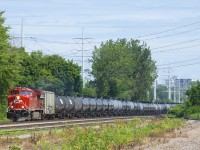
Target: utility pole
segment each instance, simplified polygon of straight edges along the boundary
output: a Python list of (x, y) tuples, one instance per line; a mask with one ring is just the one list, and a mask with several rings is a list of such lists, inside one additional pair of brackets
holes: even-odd
[(12, 41), (13, 42), (11, 42), (14, 47), (15, 43), (15, 39), (14, 35), (11, 37)]
[(23, 43), (24, 39), (36, 39), (32, 37), (25, 37), (24, 34), (24, 20), (22, 17), (21, 22), (21, 30), (19, 35), (17, 36), (13, 36), (15, 35), (11, 36), (12, 41), (11, 42), (13, 46), (18, 47), (22, 47), (25, 45), (23, 44), (24, 42)]
[(179, 90), (178, 95), (178, 100), (180, 104), (180, 96), (181, 98), (180, 91), (181, 91), (180, 88), (181, 88), (180, 85), (180, 78), (178, 81)]
[(83, 57), (84, 53), (84, 48), (82, 47), (84, 47), (83, 38), (83, 33), (84, 27), (82, 27), (82, 36), (81, 41), (82, 41), (81, 45), (83, 45), (81, 46), (82, 52), (82, 73), (83, 85), (83, 89), (85, 87), (84, 78), (84, 55)]
[(35, 39), (32, 37), (26, 37), (22, 36), (24, 37), (18, 36), (13, 36), (11, 37), (12, 41), (11, 42), (13, 46), (18, 47), (22, 47), (23, 45), (23, 39)]
[(168, 99), (171, 100), (171, 82), (170, 71), (170, 67), (169, 65), (168, 74)]
[(154, 84), (154, 96), (153, 103), (156, 101), (157, 97), (157, 91), (156, 93), (157, 85), (157, 79), (155, 79)]
[(20, 36), (21, 42), (21, 47), (23, 47), (23, 19), (22, 17), (21, 24), (21, 32)]
[(176, 103), (176, 77), (174, 75), (174, 103)]

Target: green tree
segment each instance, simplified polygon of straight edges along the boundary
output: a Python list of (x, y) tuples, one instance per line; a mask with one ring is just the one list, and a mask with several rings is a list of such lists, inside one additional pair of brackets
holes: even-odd
[(168, 98), (168, 94), (167, 90), (168, 92), (167, 86), (163, 85), (158, 85), (156, 90), (157, 92), (157, 97), (159, 101), (165, 102)]
[(29, 54), (26, 51), (25, 53), (25, 49), (18, 49), (18, 51), (20, 55), (22, 62), (20, 63), (21, 67), (20, 72), (20, 79), (18, 81), (18, 86), (30, 87), (38, 81), (39, 81), (45, 76), (51, 73), (48, 73), (48, 71), (43, 69), (41, 63), (42, 65), (43, 60), (43, 56), (44, 58), (42, 51), (35, 51)]
[(15, 86), (17, 81), (19, 78), (19, 71), (20, 67), (19, 63), (20, 61), (19, 56), (17, 52), (11, 45), (9, 42), (10, 37), (8, 33), (9, 29), (9, 27), (4, 26), (5, 20), (5, 18), (3, 18), (3, 13), (5, 12), (0, 12), (0, 107), (1, 111), (5, 112), (6, 104), (7, 101), (6, 100), (8, 92), (8, 91), (11, 87)]
[(145, 44), (140, 45), (140, 42), (137, 40), (132, 40), (128, 41), (125, 39), (120, 39), (115, 42), (111, 40), (101, 44), (99, 48), (95, 47), (92, 59), (92, 72), (91, 72), (95, 79), (95, 83), (98, 97), (114, 97), (126, 99), (138, 100), (142, 100), (147, 98), (147, 91), (151, 89), (152, 82), (153, 82), (156, 76), (156, 72), (155, 62), (151, 59), (151, 55), (150, 50)]
[(83, 96), (86, 97), (90, 97), (94, 98), (97, 97), (96, 90), (94, 84), (94, 82), (93, 81), (89, 81), (89, 83), (86, 83), (85, 88), (83, 88)]
[(65, 86), (63, 82), (59, 79), (52, 76), (48, 76), (45, 78), (44, 76), (43, 80), (36, 82), (33, 87), (37, 89), (41, 89), (49, 91), (52, 91), (56, 93), (54, 94), (60, 95), (64, 95), (65, 93)]
[(200, 105), (200, 82), (198, 81), (196, 85), (191, 87), (189, 90), (188, 89), (186, 93), (188, 97), (188, 101), (187, 104), (189, 104), (190, 106), (190, 104), (194, 106), (196, 105)]
[[(66, 60), (63, 58), (57, 55), (46, 55), (43, 59), (41, 66), (43, 66), (43, 69), (45, 69), (50, 73), (48, 79), (45, 75), (43, 79), (44, 80), (48, 81), (49, 86), (46, 86), (48, 90), (54, 89), (58, 89), (56, 91), (57, 94), (68, 95), (74, 95), (82, 92), (82, 79), (80, 74), (81, 70), (81, 69), (78, 65), (73, 63), (73, 61)], [(63, 87), (61, 88), (55, 88), (56, 86), (59, 87)], [(50, 85), (54, 85), (55, 86), (50, 86)]]
[(75, 64), (71, 61), (67, 61), (63, 58), (57, 55), (45, 55), (40, 51), (36, 51), (32, 52), (29, 54), (23, 49), (17, 49), (20, 54), (22, 62), (21, 63), (20, 78), (17, 85), (20, 86), (30, 87), (35, 89), (39, 89), (53, 91), (58, 95), (74, 95), (82, 92), (82, 79), (80, 75), (80, 72), (81, 68), (77, 65)]

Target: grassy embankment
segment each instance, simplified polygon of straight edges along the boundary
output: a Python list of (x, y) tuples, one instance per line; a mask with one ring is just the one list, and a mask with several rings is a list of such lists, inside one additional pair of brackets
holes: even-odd
[(25, 142), (23, 141), (15, 144), (14, 148), (18, 147), (22, 148), (37, 149), (46, 149), (50, 150), (54, 149), (89, 150), (99, 150), (116, 149), (120, 149), (127, 146), (134, 146), (140, 143), (147, 138), (152, 137), (162, 137), (166, 133), (174, 129), (179, 127), (185, 123), (182, 119), (167, 119), (169, 118), (161, 119), (141, 119), (137, 118), (130, 121), (123, 121), (119, 120), (112, 124), (97, 124), (93, 126), (87, 127), (76, 127), (68, 129), (54, 129), (50, 131), (46, 134), (35, 134)]
[(0, 122), (9, 122), (12, 121), (4, 117), (2, 118), (0, 118)]

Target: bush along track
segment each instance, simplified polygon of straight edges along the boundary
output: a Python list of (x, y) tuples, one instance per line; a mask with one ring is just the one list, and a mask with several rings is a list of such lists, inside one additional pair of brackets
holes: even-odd
[(76, 127), (68, 129), (56, 129), (50, 130), (48, 134), (34, 134), (27, 141), (20, 144), (19, 148), (32, 149), (50, 149), (48, 150), (57, 149), (61, 149), (66, 150), (64, 149), (79, 150), (99, 150), (118, 149), (122, 149), (125, 147), (133, 147), (137, 145), (147, 138), (150, 137), (159, 137), (164, 135), (164, 134), (177, 128), (184, 124), (184, 120), (180, 119), (167, 119), (169, 118), (161, 119), (145, 119), (137, 118), (130, 121), (126, 121), (118, 120), (112, 124), (95, 124), (94, 126), (84, 127)]
[(186, 94), (188, 97), (186, 101), (181, 105), (178, 105), (171, 108), (170, 109), (168, 113), (169, 116), (176, 117), (184, 117), (186, 119), (191, 119), (200, 120), (200, 82), (198, 81), (196, 85), (192, 86), (191, 88), (187, 90)]
[(181, 105), (178, 105), (171, 108), (170, 109), (167, 116), (170, 117), (182, 117), (186, 119), (189, 119), (200, 120), (200, 106), (188, 106), (185, 104)]

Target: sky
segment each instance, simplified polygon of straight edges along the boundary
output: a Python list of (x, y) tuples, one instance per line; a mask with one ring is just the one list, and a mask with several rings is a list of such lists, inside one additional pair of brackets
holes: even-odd
[[(119, 38), (136, 39), (146, 43), (151, 50), (153, 60), (155, 60), (158, 70), (158, 81), (163, 82), (166, 78), (175, 76), (178, 78), (200, 80), (200, 0), (169, 0), (165, 1), (157, 0), (97, 0), (40, 0), (0, 0), (0, 10), (5, 11), (4, 16), (6, 19), (5, 25), (12, 27), (8, 33), (13, 37), (12, 44), (16, 46), (24, 46), (27, 52), (42, 50), (44, 54), (57, 54), (67, 59), (73, 59), (74, 62), (81, 66), (83, 65), (83, 69), (91, 69), (91, 65), (88, 61), (91, 57), (94, 46), (99, 47), (101, 42), (111, 39), (115, 40)], [(89, 78), (87, 73), (84, 71), (84, 79)], [(82, 60), (82, 48), (83, 50), (83, 63)], [(18, 37), (23, 37), (22, 40)]]

